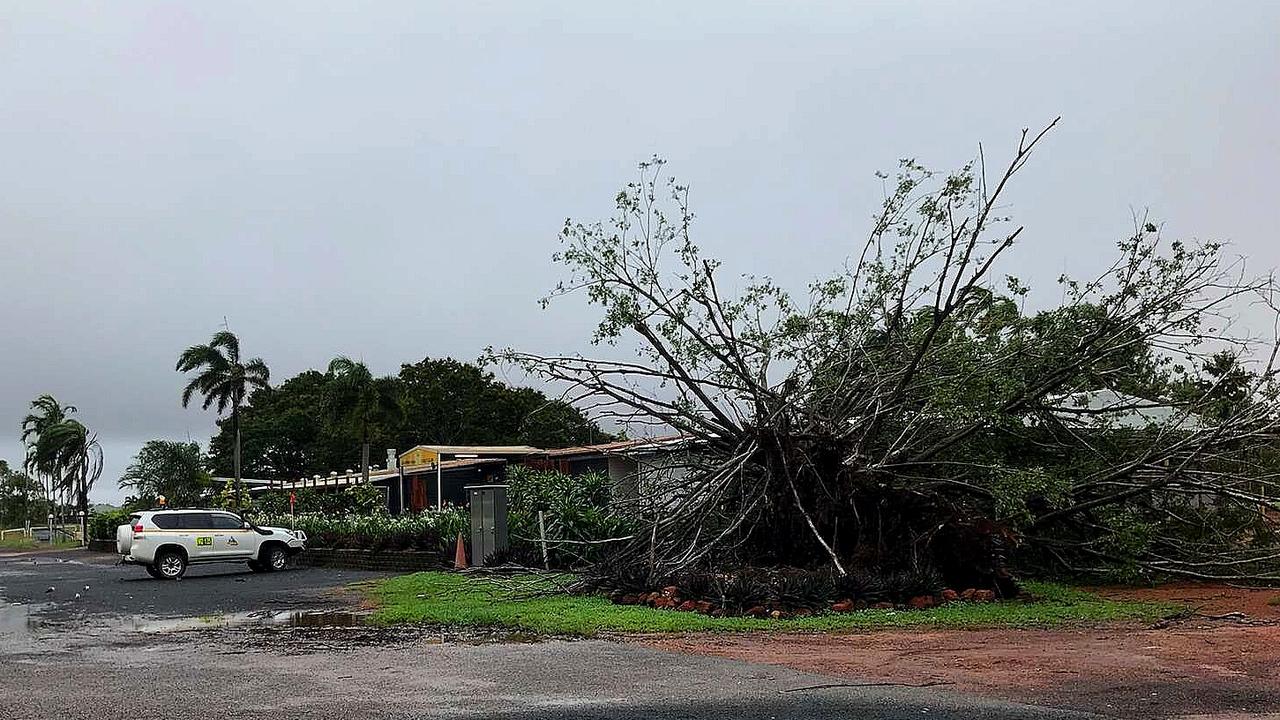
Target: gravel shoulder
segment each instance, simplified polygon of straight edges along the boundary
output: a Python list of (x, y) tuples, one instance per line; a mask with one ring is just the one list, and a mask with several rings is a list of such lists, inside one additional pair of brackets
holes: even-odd
[(1160, 627), (1114, 625), (1090, 628), (1041, 630), (897, 631), (847, 635), (697, 635), (637, 640), (646, 647), (771, 665), (861, 681), (938, 683), (954, 690), (1018, 702), (1067, 708), (1125, 718), (1195, 716), (1233, 718), (1271, 717), (1280, 707), (1280, 625), (1196, 620), (1192, 619)]

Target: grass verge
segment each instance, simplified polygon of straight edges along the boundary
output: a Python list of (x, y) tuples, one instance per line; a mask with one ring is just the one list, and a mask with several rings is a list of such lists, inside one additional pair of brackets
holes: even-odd
[(19, 538), (10, 538), (0, 539), (0, 550), (17, 551), (52, 550), (70, 549), (80, 547), (80, 542), (72, 540), (60, 540), (54, 543), (40, 542), (30, 538)]
[(546, 634), (593, 635), (612, 632), (633, 633), (715, 631), (847, 631), (925, 626), (947, 628), (1007, 627), (1039, 627), (1078, 623), (1130, 620), (1152, 621), (1173, 613), (1173, 606), (1159, 603), (1108, 600), (1083, 591), (1051, 583), (1027, 582), (1027, 588), (1039, 601), (983, 604), (958, 603), (927, 610), (870, 610), (838, 614), (832, 613), (781, 621), (739, 617), (715, 618), (699, 614), (612, 604), (607, 598), (556, 593), (529, 597), (526, 592), (536, 588), (537, 579), (522, 578), (526, 587), (519, 597), (510, 590), (513, 583), (482, 577), (440, 572), (423, 572), (372, 583), (365, 588), (378, 606), (371, 619), (378, 624), (422, 623), (472, 627), (502, 627)]

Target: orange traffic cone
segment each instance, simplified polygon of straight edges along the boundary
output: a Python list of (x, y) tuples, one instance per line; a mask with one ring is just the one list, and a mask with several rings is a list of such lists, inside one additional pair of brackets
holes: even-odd
[(468, 568), (467, 556), (463, 538), (463, 534), (459, 531), (457, 538), (454, 565), (455, 568), (460, 570)]

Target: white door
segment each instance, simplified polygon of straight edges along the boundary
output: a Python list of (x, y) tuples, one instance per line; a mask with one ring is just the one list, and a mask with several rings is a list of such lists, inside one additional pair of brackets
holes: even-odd
[(219, 558), (249, 558), (254, 553), (256, 535), (253, 531), (244, 527), (244, 522), (235, 515), (228, 513), (211, 513), (211, 523), (214, 529), (213, 542), (214, 555)]
[(189, 560), (193, 562), (212, 559), (215, 555), (214, 536), (214, 531), (209, 513), (184, 513), (175, 513), (180, 540), (187, 551)]

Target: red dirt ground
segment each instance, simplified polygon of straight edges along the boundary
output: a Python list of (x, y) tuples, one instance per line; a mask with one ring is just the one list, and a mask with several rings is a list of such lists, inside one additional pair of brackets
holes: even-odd
[(1113, 597), (1183, 602), (1204, 616), (1241, 612), (1248, 617), (1214, 621), (1195, 616), (1151, 627), (1126, 624), (1046, 630), (969, 630), (887, 631), (856, 634), (695, 635), (639, 640), (646, 645), (673, 651), (710, 655), (783, 666), (862, 682), (898, 682), (909, 685), (943, 684), (954, 690), (1039, 705), (1073, 708), (1120, 717), (1280, 718), (1280, 607), (1267, 604), (1280, 590), (1254, 591), (1206, 585), (1182, 585), (1148, 589), (1104, 589), (1097, 592)]
[(1191, 610), (1203, 615), (1218, 615), (1235, 612), (1241, 612), (1253, 619), (1280, 621), (1280, 589), (1254, 589), (1194, 583), (1177, 583), (1145, 588), (1119, 588), (1113, 587), (1085, 588), (1089, 591), (1107, 598), (1180, 603), (1185, 605)]

